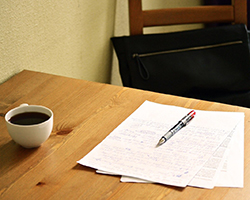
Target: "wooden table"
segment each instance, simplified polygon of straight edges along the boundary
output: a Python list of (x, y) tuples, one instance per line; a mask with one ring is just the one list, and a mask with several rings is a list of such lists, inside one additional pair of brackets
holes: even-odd
[[(98, 83), (35, 72), (25, 70), (12, 78), (0, 86), (0, 199), (125, 199), (217, 199), (250, 199), (250, 109), (222, 104), (179, 97)], [(118, 176), (100, 175), (95, 173), (94, 169), (87, 168), (76, 163), (99, 143), (116, 127), (146, 100), (159, 103), (203, 110), (224, 111), (237, 111), (245, 113), (245, 157), (244, 188), (215, 188), (211, 190), (191, 187), (181, 188), (157, 184), (129, 183), (121, 183)], [(33, 149), (25, 149), (15, 143), (8, 134), (4, 119), (5, 112), (23, 103), (43, 105), (52, 109), (54, 113), (54, 128), (50, 137), (41, 147)]]

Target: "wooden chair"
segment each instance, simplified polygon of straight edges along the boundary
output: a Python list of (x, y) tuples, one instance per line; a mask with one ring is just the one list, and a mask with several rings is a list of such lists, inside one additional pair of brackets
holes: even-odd
[(226, 22), (239, 24), (240, 23), (247, 24), (247, 0), (232, 0), (232, 5), (223, 5), (205, 6), (201, 6), (181, 8), (158, 9), (154, 10), (142, 10), (142, 0), (129, 0), (129, 17), (130, 31), (130, 35), (143, 35), (143, 27), (161, 26), (168, 25), (188, 24), (199, 23), (211, 23)]

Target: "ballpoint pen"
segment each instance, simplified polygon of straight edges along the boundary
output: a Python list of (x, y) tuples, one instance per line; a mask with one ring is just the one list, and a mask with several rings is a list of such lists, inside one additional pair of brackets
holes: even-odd
[(194, 117), (196, 113), (193, 109), (192, 111), (191, 111), (185, 116), (173, 127), (163, 136), (161, 138), (157, 144), (156, 147), (158, 147), (165, 143), (168, 140), (177, 132), (182, 128), (186, 126)]

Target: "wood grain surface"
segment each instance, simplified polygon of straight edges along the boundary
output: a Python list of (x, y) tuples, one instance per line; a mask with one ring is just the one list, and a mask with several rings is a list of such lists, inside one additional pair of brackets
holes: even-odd
[[(250, 199), (250, 110), (246, 108), (168, 95), (146, 91), (75, 79), (42, 73), (24, 70), (0, 86), (0, 199), (144, 199), (224, 199)], [(244, 188), (221, 188), (217, 187), (211, 190), (191, 187), (181, 188), (157, 184), (131, 183), (121, 183), (118, 176), (113, 176), (96, 174), (94, 169), (88, 168), (75, 163), (89, 152), (146, 100), (169, 105), (173, 105), (201, 110), (245, 112), (245, 129)], [(50, 137), (41, 147), (33, 149), (25, 149), (14, 142), (8, 134), (4, 119), (4, 115), (11, 109), (23, 103), (42, 105), (48, 107), (54, 112), (54, 126)]]

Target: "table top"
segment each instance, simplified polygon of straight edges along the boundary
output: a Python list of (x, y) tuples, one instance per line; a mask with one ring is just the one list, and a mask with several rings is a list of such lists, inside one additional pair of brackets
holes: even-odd
[[(234, 106), (168, 95), (111, 85), (70, 78), (24, 70), (0, 86), (0, 199), (117, 199), (231, 199), (246, 199), (250, 197), (250, 109)], [(120, 183), (120, 176), (113, 176), (96, 174), (94, 169), (82, 166), (76, 162), (88, 153), (146, 100), (169, 105), (173, 105), (200, 110), (245, 112), (244, 165), (244, 188), (223, 188), (217, 187), (211, 190), (191, 187), (181, 188), (158, 184), (132, 183)], [(23, 103), (48, 106), (54, 113), (54, 126), (50, 138), (38, 148), (26, 149), (15, 143), (8, 134), (4, 119), (4, 115), (11, 109)]]

